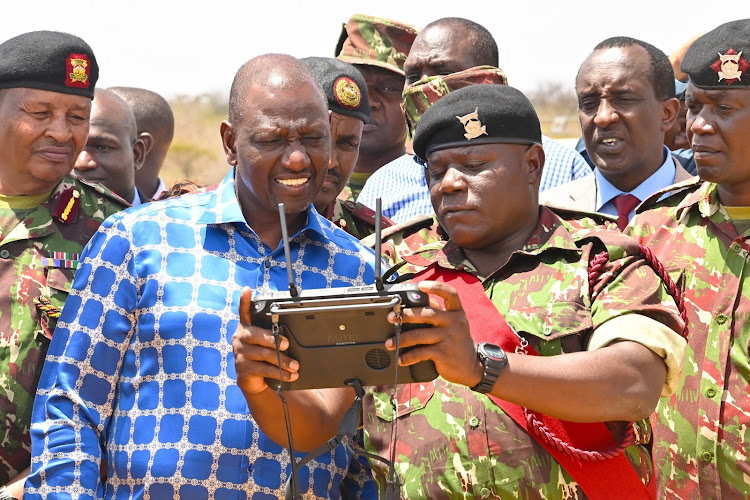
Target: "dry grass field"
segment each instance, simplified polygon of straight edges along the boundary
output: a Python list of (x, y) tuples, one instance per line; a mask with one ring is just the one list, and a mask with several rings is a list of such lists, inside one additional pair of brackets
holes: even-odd
[[(168, 187), (176, 180), (184, 178), (190, 179), (201, 185), (209, 185), (220, 181), (226, 174), (229, 169), (225, 159), (219, 132), (219, 127), (222, 120), (226, 119), (228, 96), (220, 93), (179, 97), (169, 101), (175, 115), (175, 136), (161, 174)], [(527, 93), (535, 106), (540, 117), (543, 132), (551, 138), (573, 139), (581, 136), (577, 115), (577, 103), (573, 93), (563, 91), (557, 84), (542, 84), (535, 90)]]

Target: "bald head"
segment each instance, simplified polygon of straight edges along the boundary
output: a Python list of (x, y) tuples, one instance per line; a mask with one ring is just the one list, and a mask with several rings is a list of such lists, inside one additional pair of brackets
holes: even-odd
[(112, 91), (105, 89), (96, 89), (92, 107), (91, 122), (98, 121), (107, 121), (112, 128), (121, 128), (131, 140), (135, 140), (138, 134), (137, 123), (133, 112), (128, 103)]
[(286, 90), (298, 88), (307, 85), (312, 85), (317, 89), (322, 106), (327, 110), (327, 102), (322, 90), (303, 62), (291, 56), (283, 54), (266, 54), (247, 61), (238, 71), (233, 81), (230, 93), (228, 116), (230, 122), (236, 126), (242, 119), (242, 111), (244, 107), (244, 102), (250, 88), (255, 87), (271, 92), (275, 90)]
[(489, 31), (479, 24), (464, 18), (451, 17), (439, 19), (427, 25), (417, 36), (412, 46), (404, 65), (407, 86), (425, 77), (462, 71), (476, 66), (485, 65), (495, 66), (499, 65), (497, 44)]
[(131, 87), (109, 87), (108, 90), (122, 98), (130, 107), (135, 117), (139, 134), (145, 132), (152, 134), (158, 141), (171, 142), (174, 132), (174, 116), (170, 105), (161, 95), (146, 89)]
[(301, 61), (286, 55), (271, 54), (253, 59), (242, 66), (235, 77), (230, 94), (229, 119), (221, 124), (220, 131), (228, 164), (235, 166), (236, 192), (241, 209), (247, 222), (265, 243), (273, 247), (277, 246), (281, 237), (278, 208), (282, 202), (286, 211), (289, 231), (293, 233), (301, 228), (307, 219), (306, 211), (319, 192), (326, 177), (331, 145), (331, 133), (328, 106), (322, 90)]
[(75, 165), (75, 173), (80, 177), (103, 184), (127, 201), (133, 203), (136, 194), (134, 181), (135, 171), (141, 167), (145, 154), (144, 142), (138, 138), (136, 120), (128, 104), (113, 92), (103, 89), (96, 89), (91, 112), (89, 133), (86, 144)]
[(146, 89), (131, 87), (112, 87), (108, 89), (116, 94), (126, 101), (131, 108), (136, 120), (139, 138), (143, 139), (146, 150), (146, 156), (143, 167), (136, 172), (136, 185), (148, 197), (153, 198), (159, 186), (159, 175), (173, 139), (175, 126), (174, 116), (170, 105), (161, 95)]

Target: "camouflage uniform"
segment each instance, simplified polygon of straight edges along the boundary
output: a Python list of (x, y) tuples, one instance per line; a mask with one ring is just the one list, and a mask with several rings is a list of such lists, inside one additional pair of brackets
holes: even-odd
[[(351, 201), (343, 201), (339, 199), (335, 199), (327, 209), (324, 215), (324, 217), (351, 235), (358, 239), (367, 237), (375, 232), (375, 212), (362, 204)], [(393, 221), (385, 217), (381, 217), (381, 227), (386, 228), (394, 225)]]
[[(631, 239), (613, 231), (591, 230), (598, 225), (591, 218), (580, 222), (565, 220), (542, 206), (538, 226), (523, 248), (514, 253), (509, 263), (489, 277), (481, 277), (488, 296), (510, 325), (542, 356), (584, 351), (593, 331), (612, 318), (631, 313), (647, 316), (678, 330), (682, 325), (673, 301), (657, 277), (640, 256), (640, 251)], [(430, 383), (398, 386), (399, 413), (397, 432), (397, 470), (405, 483), (400, 493), (406, 498), (586, 498), (576, 483), (549, 453), (486, 396), (439, 378)], [(377, 387), (367, 393), (364, 412), (367, 449), (389, 458), (392, 414), (389, 398), (390, 387)], [(439, 241), (425, 246), (419, 251), (402, 257), (408, 262), (402, 272), (417, 272), (434, 261), (443, 267), (476, 272), (459, 247), (449, 242)], [(650, 478), (650, 457), (644, 445), (650, 441), (650, 426), (646, 420), (636, 423), (636, 444), (626, 449), (627, 456), (644, 482)], [(588, 272), (589, 260), (606, 248), (609, 253), (609, 262), (595, 284), (593, 297), (589, 292)], [(374, 474), (383, 494), (385, 469), (379, 462), (371, 461)], [(622, 423), (609, 421), (608, 426), (616, 438), (622, 434)], [(416, 244), (420, 233), (415, 233), (407, 244)]]
[(407, 87), (403, 93), (403, 109), (409, 133), (409, 139), (413, 139), (413, 135), (417, 125), (425, 111), (442, 97), (455, 90), (476, 84), (491, 84), (508, 85), (507, 77), (501, 69), (490, 66), (478, 66), (447, 75), (438, 75), (427, 77)]
[(347, 183), (336, 198), (342, 201), (349, 201), (356, 202), (356, 198), (351, 188), (348, 183)]
[[(748, 358), (750, 339), (750, 282), (744, 282), (750, 268), (748, 261), (750, 254), (750, 231), (739, 234), (719, 201), (716, 185), (695, 179), (665, 189), (644, 202), (644, 206), (654, 208), (638, 213), (627, 229), (635, 239), (647, 245), (662, 262), (683, 291), (689, 319), (688, 349), (682, 384), (670, 399), (662, 398), (652, 421), (654, 428), (654, 459), (657, 470), (658, 497), (701, 498), (748, 498), (750, 494), (750, 366)], [(660, 202), (655, 202), (664, 191), (671, 195)]]
[[(33, 401), (47, 349), (56, 324), (55, 310), (61, 310), (70, 289), (78, 258), (85, 245), (105, 218), (128, 206), (125, 202), (105, 188), (68, 175), (54, 189), (49, 199), (31, 211), (7, 234), (0, 236), (0, 288), (9, 287), (9, 292), (0, 297), (0, 485), (5, 484), (30, 465), (31, 446), (29, 432)], [(46, 313), (33, 302), (40, 297), (49, 300)]]

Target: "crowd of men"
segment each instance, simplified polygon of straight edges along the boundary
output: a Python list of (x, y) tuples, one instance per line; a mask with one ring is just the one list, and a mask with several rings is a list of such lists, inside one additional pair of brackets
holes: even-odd
[[(673, 59), (646, 41), (620, 36), (601, 41), (581, 64), (575, 82), (582, 136), (577, 152), (543, 135), (537, 112), (524, 94), (508, 84), (492, 34), (475, 22), (460, 18), (437, 19), (423, 28), (357, 13), (344, 25), (333, 58), (265, 54), (246, 61), (232, 81), (227, 120), (217, 124), (230, 170), (220, 183), (202, 187), (184, 181), (168, 188), (159, 175), (174, 133), (174, 118), (166, 100), (149, 90), (129, 87), (96, 88), (100, 71), (92, 48), (76, 35), (49, 31), (29, 32), (0, 43), (0, 279), (10, 290), (0, 295), (0, 500), (78, 498), (556, 498), (749, 498), (750, 489), (750, 288), (743, 288), (750, 241), (750, 55), (750, 19), (728, 22), (692, 40)], [(382, 227), (382, 255), (396, 270), (392, 280), (415, 283), (431, 299), (427, 307), (395, 309), (387, 316), (397, 334), (383, 343), (403, 368), (430, 360), (440, 376), (430, 381), (365, 388), (361, 399), (351, 386), (278, 392), (269, 381), (295, 382), (305, 371), (326, 371), (326, 366), (303, 366), (289, 355), (287, 333), (256, 326), (252, 298), (289, 287), (289, 274), (298, 290), (359, 287), (376, 282), (375, 225)], [(330, 442), (359, 404), (362, 431)], [(376, 221), (375, 200), (381, 198), (384, 212)]]

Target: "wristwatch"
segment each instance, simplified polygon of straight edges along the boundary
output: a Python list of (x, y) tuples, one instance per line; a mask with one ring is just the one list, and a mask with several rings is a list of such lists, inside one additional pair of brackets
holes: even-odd
[(484, 374), (482, 379), (479, 384), (471, 388), (473, 391), (485, 394), (491, 391), (495, 384), (502, 370), (508, 363), (508, 359), (506, 354), (499, 346), (488, 343), (480, 343), (477, 347), (477, 355), (480, 362), (484, 367)]

